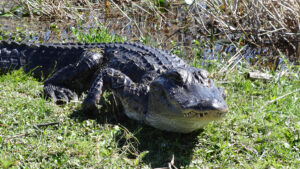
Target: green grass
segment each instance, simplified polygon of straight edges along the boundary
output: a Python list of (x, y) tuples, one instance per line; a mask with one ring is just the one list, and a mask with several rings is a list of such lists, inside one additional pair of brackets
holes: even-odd
[[(76, 103), (63, 106), (58, 106), (50, 102), (45, 100), (40, 96), (42, 87), (41, 83), (29, 76), (25, 75), (20, 71), (17, 71), (5, 76), (1, 76), (0, 83), (1, 88), (0, 95), (0, 134), (0, 167), (7, 168), (11, 166), (15, 166), (33, 168), (57, 168), (62, 167), (75, 168), (93, 166), (119, 166), (125, 163), (124, 159), (125, 154), (119, 153), (123, 149), (117, 147), (117, 141), (115, 136), (123, 130), (120, 127), (107, 124), (103, 125), (97, 124), (95, 120), (87, 120), (79, 122), (74, 118), (69, 117), (77, 107)], [(53, 125), (41, 127), (36, 127), (40, 124), (51, 123), (58, 121), (59, 125)]]
[[(176, 167), (191, 167), (252, 168), (297, 168), (300, 164), (299, 149), (300, 123), (299, 78), (296, 73), (291, 77), (276, 77), (268, 82), (247, 80), (238, 73), (234, 72), (226, 75), (227, 84), (222, 85), (227, 93), (227, 102), (231, 110), (224, 120), (210, 124), (202, 130), (186, 135), (161, 131), (138, 123), (125, 117), (115, 117), (117, 114), (102, 113), (103, 117), (96, 119), (88, 119), (79, 111), (80, 103), (75, 103), (59, 106), (42, 98), (42, 83), (19, 70), (0, 77), (0, 168), (7, 168), (13, 167), (18, 168), (116, 168), (153, 167), (167, 166), (174, 154)], [(38, 124), (52, 123), (60, 123), (44, 126)]]
[[(274, 74), (273, 79), (269, 81), (257, 80), (251, 81), (243, 75), (246, 71), (245, 64), (238, 64), (232, 72), (225, 75), (214, 73), (219, 80), (228, 82), (219, 85), (227, 92), (227, 100), (230, 110), (227, 116), (224, 120), (211, 123), (203, 129), (189, 134), (182, 134), (166, 132), (141, 124), (126, 117), (122, 113), (110, 111), (110, 104), (104, 104), (101, 115), (95, 119), (89, 119), (80, 110), (80, 103), (71, 103), (67, 105), (57, 105), (43, 98), (42, 89), (42, 83), (19, 70), (6, 75), (0, 75), (0, 168), (134, 168), (167, 167), (174, 155), (175, 161), (174, 166), (186, 168), (295, 168), (300, 165), (299, 144), (300, 130), (300, 90), (299, 67), (293, 66), (288, 66), (289, 76), (281, 76)], [(86, 35), (79, 30), (73, 29), (73, 34), (78, 41), (91, 42), (101, 42), (122, 41), (126, 39), (118, 36), (107, 36), (108, 32), (101, 29), (91, 29)], [(218, 61), (210, 60), (205, 63), (205, 68), (216, 73), (223, 65)], [(191, 65), (199, 67), (203, 60), (196, 58)], [(180, 47), (172, 51), (180, 55)], [(196, 48), (197, 52), (201, 57), (201, 49)]]

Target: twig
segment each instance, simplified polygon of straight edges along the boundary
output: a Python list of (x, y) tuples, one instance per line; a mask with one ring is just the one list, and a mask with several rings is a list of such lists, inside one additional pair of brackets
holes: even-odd
[(61, 123), (57, 122), (54, 122), (50, 123), (43, 123), (34, 125), (34, 126), (39, 128), (42, 127), (54, 125), (58, 125)]
[[(244, 50), (247, 45), (244, 46), (240, 49), (239, 49), (235, 55), (231, 57), (227, 63), (227, 65), (221, 68), (222, 69), (218, 72), (220, 73), (224, 73), (234, 62), (239, 55), (240, 53), (241, 55), (241, 51)], [(236, 64), (233, 66), (234, 67)]]
[(130, 21), (128, 22), (133, 22), (134, 24), (137, 28), (140, 33), (140, 35), (144, 36), (143, 35), (143, 34), (136, 22), (137, 21), (132, 20), (118, 5), (112, 0), (111, 1), (111, 3), (114, 4), (117, 9)]
[(296, 89), (296, 90), (281, 96), (273, 100), (267, 101), (265, 105), (265, 106), (272, 103), (285, 97), (289, 95), (297, 92), (300, 91), (300, 89)]
[(27, 136), (30, 134), (28, 133), (23, 133), (15, 135), (9, 137), (9, 135), (7, 138), (8, 140), (19, 137)]
[(168, 167), (163, 167), (153, 168), (156, 169), (179, 169), (175, 166), (174, 162), (175, 160), (174, 155), (173, 153), (171, 161), (168, 163)]
[(132, 4), (136, 6), (143, 11), (150, 15), (152, 14), (145, 9), (133, 1)]
[(271, 80), (272, 76), (266, 73), (258, 72), (248, 72), (247, 74), (246, 72), (246, 77), (250, 79), (258, 79)]
[(291, 92), (281, 96), (273, 100), (270, 100), (266, 102), (265, 103), (261, 108), (260, 106), (259, 110), (260, 110), (270, 104), (283, 98), (287, 96), (297, 92), (300, 91), (300, 87), (299, 89), (297, 89)]
[(175, 159), (174, 155), (173, 153), (172, 158), (171, 160), (168, 164), (169, 169), (173, 169), (171, 168), (177, 169), (177, 168), (174, 163)]

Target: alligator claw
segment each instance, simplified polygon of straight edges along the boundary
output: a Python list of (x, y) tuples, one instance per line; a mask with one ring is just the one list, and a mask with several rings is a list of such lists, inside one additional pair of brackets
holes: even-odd
[(78, 97), (76, 93), (66, 88), (50, 85), (46, 85), (48, 86), (44, 86), (44, 91), (46, 98), (50, 98), (57, 104), (61, 104), (68, 103), (72, 100), (77, 101), (78, 99)]

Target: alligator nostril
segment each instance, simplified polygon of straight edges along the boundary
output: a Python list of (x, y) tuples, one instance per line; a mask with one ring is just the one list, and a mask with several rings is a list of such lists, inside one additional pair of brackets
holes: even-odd
[(213, 103), (211, 105), (212, 111), (217, 112), (224, 113), (228, 112), (228, 108), (226, 104), (215, 99), (214, 98), (211, 102)]
[(226, 100), (226, 95), (224, 90), (222, 88), (218, 88), (218, 89), (220, 93), (224, 100), (225, 98)]
[(220, 113), (226, 113), (230, 110), (229, 109), (227, 105), (222, 108), (224, 109), (221, 109)]

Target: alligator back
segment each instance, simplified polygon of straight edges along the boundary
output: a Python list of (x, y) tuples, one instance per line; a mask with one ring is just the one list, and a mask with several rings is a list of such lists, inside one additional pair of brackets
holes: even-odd
[(40, 44), (26, 43), (21, 43), (6, 41), (0, 41), (0, 73), (4, 73), (11, 70), (22, 68), (26, 72), (32, 71), (34, 76), (38, 78), (43, 77), (47, 78), (52, 73), (70, 64), (75, 64), (86, 50), (96, 49), (104, 54), (109, 61), (108, 61), (106, 66), (120, 70), (135, 81), (139, 81), (145, 72), (156, 71), (161, 73), (168, 69), (176, 67), (187, 67), (186, 63), (178, 57), (166, 51), (157, 49), (140, 44), (134, 43), (62, 43), (44, 43)]

